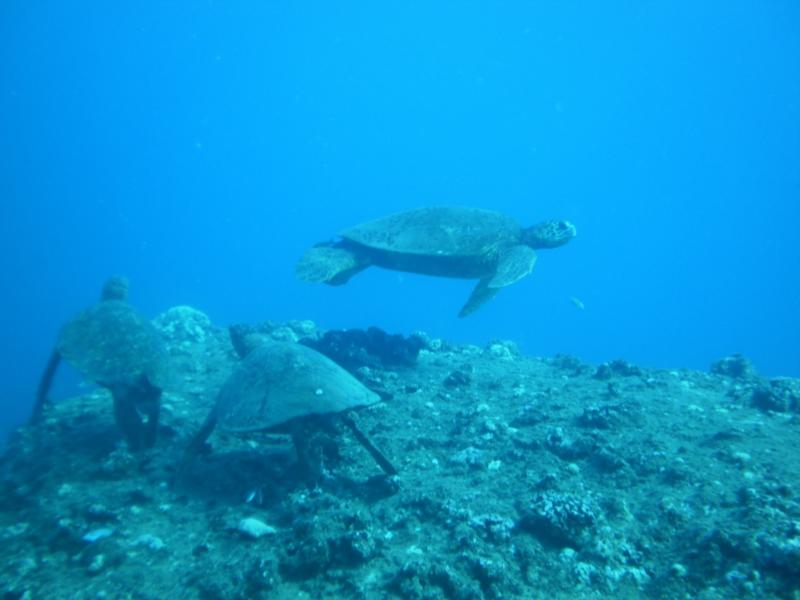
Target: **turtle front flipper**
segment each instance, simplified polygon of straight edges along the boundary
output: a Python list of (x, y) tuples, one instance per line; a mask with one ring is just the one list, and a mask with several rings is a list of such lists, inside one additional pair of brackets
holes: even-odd
[(472, 313), (495, 296), (501, 288), (513, 284), (530, 273), (534, 268), (537, 257), (533, 249), (525, 245), (518, 245), (510, 247), (502, 253), (496, 267), (495, 272), (479, 281), (469, 298), (459, 313), (459, 317), (465, 317)]
[(48, 396), (52, 383), (61, 360), (61, 354), (56, 348), (51, 354), (45, 369), (40, 379), (34, 406), (30, 420), (30, 424), (36, 424), (42, 420), (45, 408), (49, 403)]
[(330, 285), (343, 285), (353, 276), (370, 265), (369, 259), (340, 244), (322, 244), (310, 248), (297, 263), (295, 272), (298, 278), (305, 281), (317, 283), (326, 283)]
[(509, 248), (502, 253), (499, 260), (494, 274), (488, 282), (488, 286), (492, 288), (499, 288), (511, 285), (531, 273), (535, 265), (537, 258), (536, 252), (530, 247), (526, 245), (517, 245)]
[(114, 415), (118, 426), (123, 433), (131, 451), (139, 451), (143, 446), (143, 424), (128, 386), (120, 385), (110, 387), (113, 399), (114, 411)]
[(97, 382), (111, 391), (114, 403), (114, 413), (117, 424), (125, 436), (130, 449), (135, 452), (153, 446), (156, 440), (162, 390), (150, 382), (146, 376), (141, 376), (137, 381), (112, 384)]
[(461, 319), (473, 313), (481, 306), (493, 298), (498, 293), (500, 288), (495, 288), (489, 287), (489, 278), (484, 278), (479, 281), (467, 301), (461, 309), (458, 315)]
[(172, 485), (179, 483), (188, 469), (195, 459), (200, 453), (205, 443), (217, 425), (218, 417), (216, 407), (208, 415), (201, 428), (193, 437), (187, 447), (172, 479)]
[(386, 457), (359, 428), (350, 414), (344, 414), (343, 421), (353, 434), (356, 439), (367, 451), (384, 472), (387, 476), (393, 476), (398, 474), (397, 470), (389, 461)]

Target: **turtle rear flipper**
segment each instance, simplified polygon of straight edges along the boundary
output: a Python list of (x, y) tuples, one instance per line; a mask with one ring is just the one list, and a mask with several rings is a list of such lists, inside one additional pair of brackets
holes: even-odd
[(301, 258), (296, 266), (296, 276), (302, 280), (317, 283), (326, 283), (330, 285), (343, 285), (354, 275), (369, 266), (369, 261), (346, 248), (336, 245), (328, 244), (311, 247)]

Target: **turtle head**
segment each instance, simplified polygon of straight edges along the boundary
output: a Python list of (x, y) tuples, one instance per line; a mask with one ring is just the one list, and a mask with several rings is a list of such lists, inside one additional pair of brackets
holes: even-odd
[(128, 296), (128, 291), (129, 283), (127, 278), (122, 276), (115, 275), (110, 277), (105, 283), (101, 295), (101, 300), (119, 300), (126, 301)]
[(534, 249), (547, 248), (554, 248), (565, 244), (576, 236), (576, 229), (574, 225), (568, 221), (560, 220), (549, 220), (524, 229), (522, 233), (522, 242)]

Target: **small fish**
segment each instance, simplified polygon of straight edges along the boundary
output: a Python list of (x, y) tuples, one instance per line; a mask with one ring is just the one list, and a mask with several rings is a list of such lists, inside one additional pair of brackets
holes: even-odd
[(579, 299), (575, 297), (571, 297), (570, 299), (574, 306), (575, 306), (579, 309), (584, 310), (585, 306), (583, 302)]
[(245, 503), (252, 503), (260, 506), (263, 502), (263, 495), (260, 487), (254, 489), (247, 494), (245, 498)]

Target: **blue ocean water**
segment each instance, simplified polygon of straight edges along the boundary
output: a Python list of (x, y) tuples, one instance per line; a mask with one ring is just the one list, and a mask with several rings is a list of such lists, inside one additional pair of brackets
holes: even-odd
[[(553, 2), (331, 3), (253, 2), (73, 3), (8, 1), (0, 5), (0, 316), (0, 420), (3, 432), (24, 419), (30, 410), (36, 383), (61, 323), (97, 298), (104, 278), (115, 272), (131, 278), (131, 301), (150, 317), (178, 303), (204, 310), (215, 323), (309, 318), (325, 328), (378, 326), (392, 332), (419, 330), (455, 341), (481, 344), (493, 338), (514, 339), (527, 354), (569, 353), (594, 363), (621, 357), (648, 366), (705, 369), (716, 358), (740, 351), (765, 375), (800, 375), (798, 300), (800, 182), (800, 6), (793, 2)], [(474, 283), (369, 269), (341, 288), (297, 282), (293, 265), (306, 248), (357, 222), (428, 204), (458, 204), (499, 210), (528, 225), (551, 217), (571, 220), (579, 236), (565, 247), (541, 253), (535, 272), (465, 320), (455, 317)], [(60, 391), (68, 394), (76, 379), (60, 374)]]

